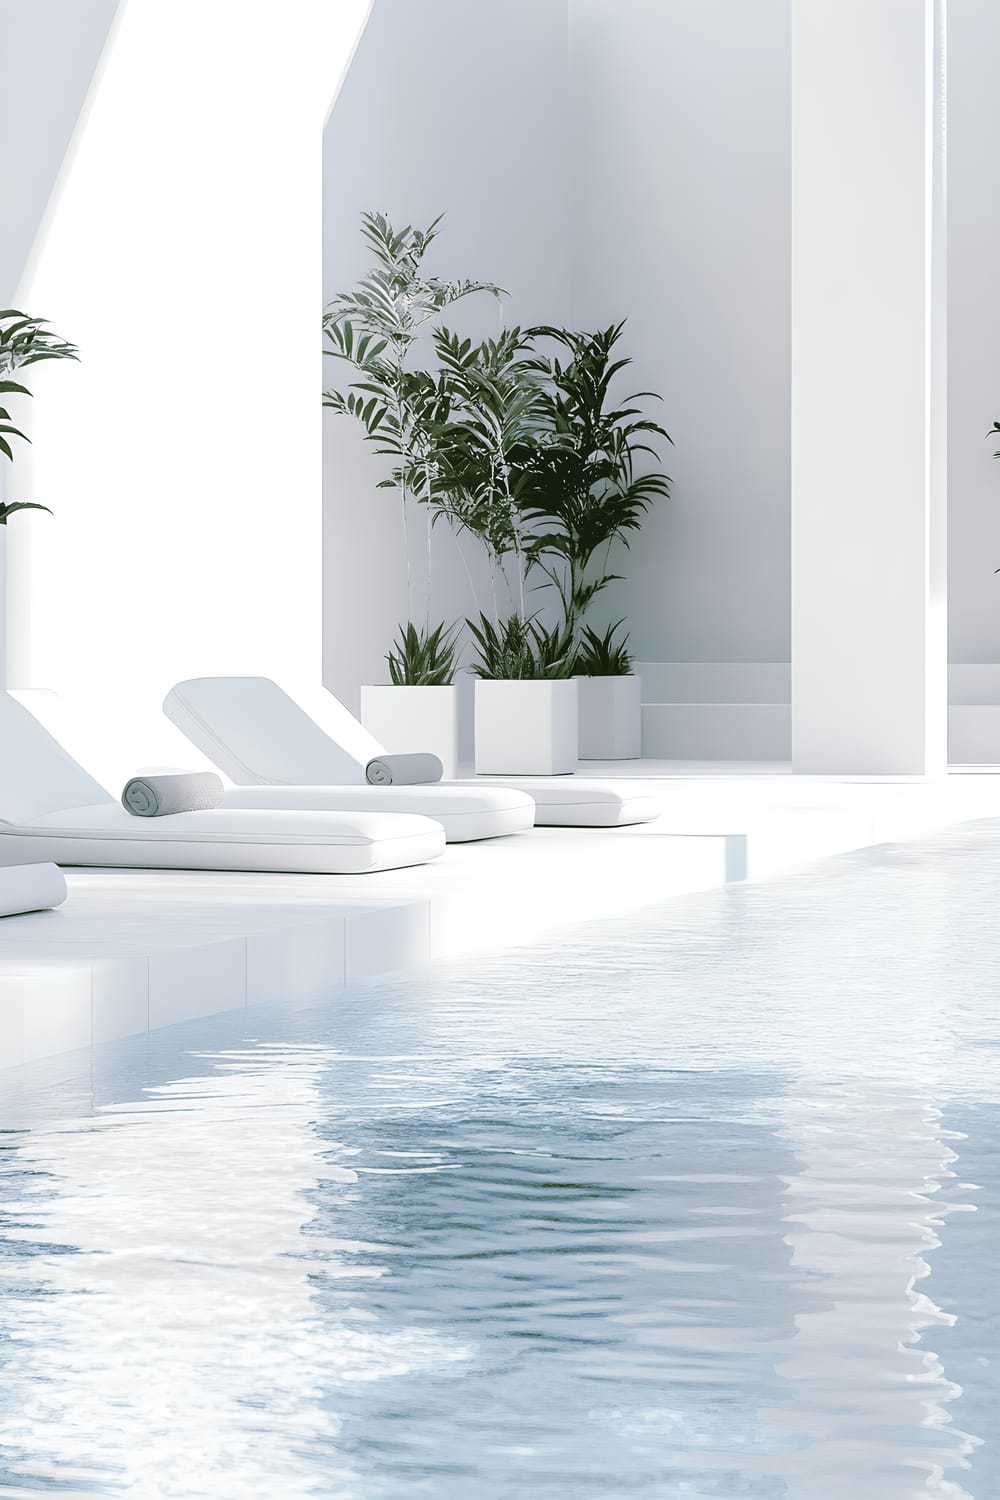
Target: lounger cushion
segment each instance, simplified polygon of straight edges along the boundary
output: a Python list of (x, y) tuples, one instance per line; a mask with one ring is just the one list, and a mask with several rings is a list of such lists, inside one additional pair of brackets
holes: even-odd
[[(0, 866), (0, 917), (9, 916), (51, 909), (63, 903), (67, 895), (66, 879), (54, 863), (47, 862)], [(4, 849), (0, 843), (0, 854)]]
[[(531, 795), (536, 804), (535, 823), (540, 826), (616, 827), (652, 821), (663, 813), (663, 805), (655, 791), (640, 781), (624, 780), (609, 782), (571, 775), (560, 777), (542, 777), (496, 778), (503, 787), (520, 789)], [(485, 778), (488, 785), (494, 785), (494, 777)], [(455, 787), (480, 783), (458, 782)]]
[(134, 818), (114, 801), (47, 813), (25, 825), (0, 824), (0, 859), (50, 860), (60, 864), (81, 865), (356, 874), (422, 863), (444, 852), (444, 834), (440, 824), (428, 818), (390, 813), (349, 813), (218, 809), (179, 814), (156, 820), (154, 834), (149, 821)]
[(430, 818), (387, 811), (344, 812), (218, 809), (193, 811), (153, 820), (134, 818), (72, 759), (31, 712), (5, 692), (0, 692), (0, 865), (38, 861), (75, 865), (357, 874), (422, 863), (444, 852), (444, 830)]
[(517, 833), (533, 827), (536, 807), (531, 796), (521, 791), (503, 787), (433, 784), (398, 787), (265, 786), (228, 788), (223, 795), (223, 808), (333, 810), (352, 812), (413, 813), (432, 818), (444, 828), (447, 842), (463, 842)]

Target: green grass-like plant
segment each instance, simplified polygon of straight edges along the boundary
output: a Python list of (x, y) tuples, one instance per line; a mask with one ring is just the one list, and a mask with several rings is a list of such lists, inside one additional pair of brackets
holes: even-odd
[(616, 634), (624, 624), (624, 620), (620, 620), (615, 624), (608, 627), (601, 636), (590, 627), (583, 627), (575, 661), (575, 674), (585, 676), (626, 676), (632, 673), (633, 659), (628, 649), (628, 635), (616, 640)]
[(386, 657), (392, 686), (447, 686), (453, 682), (456, 669), (457, 627), (441, 624), (433, 629), (421, 628), (409, 623), (406, 627), (400, 626), (397, 638)]
[(486, 614), (480, 614), (478, 623), (469, 619), (467, 623), (478, 653), (478, 660), (471, 666), (475, 676), (485, 680), (552, 680), (572, 677), (574, 673), (574, 653), (571, 633), (562, 625), (550, 628), (539, 625), (534, 617), (526, 619), (516, 613), (497, 625)]

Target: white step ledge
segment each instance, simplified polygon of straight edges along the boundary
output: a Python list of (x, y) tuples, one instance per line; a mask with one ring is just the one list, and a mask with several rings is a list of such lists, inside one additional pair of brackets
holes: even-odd
[(787, 762), (791, 755), (791, 709), (789, 704), (722, 702), (663, 703), (645, 702), (642, 709), (643, 753), (645, 757), (681, 760), (701, 760)]

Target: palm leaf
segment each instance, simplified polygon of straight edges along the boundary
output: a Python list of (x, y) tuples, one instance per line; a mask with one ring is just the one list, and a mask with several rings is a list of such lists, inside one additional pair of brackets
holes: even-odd
[(8, 517), (16, 512), (23, 510), (41, 510), (52, 514), (50, 508), (36, 502), (16, 501), (17, 502), (0, 503), (0, 525), (6, 524)]

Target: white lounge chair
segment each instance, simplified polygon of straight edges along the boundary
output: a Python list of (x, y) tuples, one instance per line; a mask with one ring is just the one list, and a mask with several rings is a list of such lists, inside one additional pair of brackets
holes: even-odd
[[(265, 677), (205, 677), (176, 683), (164, 701), (164, 713), (239, 788), (226, 799), (229, 806), (320, 806), (324, 790), (335, 786), (339, 806), (346, 793), (356, 798), (375, 796), (382, 807), (387, 792), (395, 796), (393, 807), (425, 810), (445, 824), (450, 800), (464, 792), (482, 795), (529, 794), (535, 803), (535, 821), (538, 825), (611, 827), (650, 821), (662, 813), (661, 803), (638, 783), (605, 781), (577, 776), (508, 778), (440, 783), (430, 787), (364, 788), (365, 765), (386, 751), (335, 697), (324, 690), (309, 697), (308, 708)], [(289, 800), (278, 802), (275, 794), (284, 788)], [(413, 795), (426, 792), (426, 802)], [(349, 805), (374, 805), (367, 800)]]
[(136, 818), (69, 756), (26, 707), (0, 691), (0, 866), (47, 860), (56, 864), (342, 874), (359, 874), (423, 863), (443, 853), (445, 840), (440, 824), (427, 817), (394, 813), (238, 809), (230, 806), (157, 818)]
[[(522, 832), (534, 826), (535, 802), (525, 791), (492, 786), (427, 784), (408, 786), (370, 786), (364, 783), (364, 770), (362, 766), (359, 785), (356, 771), (349, 785), (263, 786), (226, 786), (220, 807), (245, 810), (284, 812), (324, 812), (362, 815), (400, 813), (429, 817), (443, 827), (447, 843), (483, 840)], [(64, 749), (74, 751), (83, 765), (104, 771), (105, 779), (115, 780), (107, 770), (90, 714), (70, 705), (53, 693), (40, 690), (15, 691), (10, 695), (29, 709)], [(206, 756), (205, 769), (219, 763)], [(155, 729), (148, 727), (149, 740), (156, 738)]]

